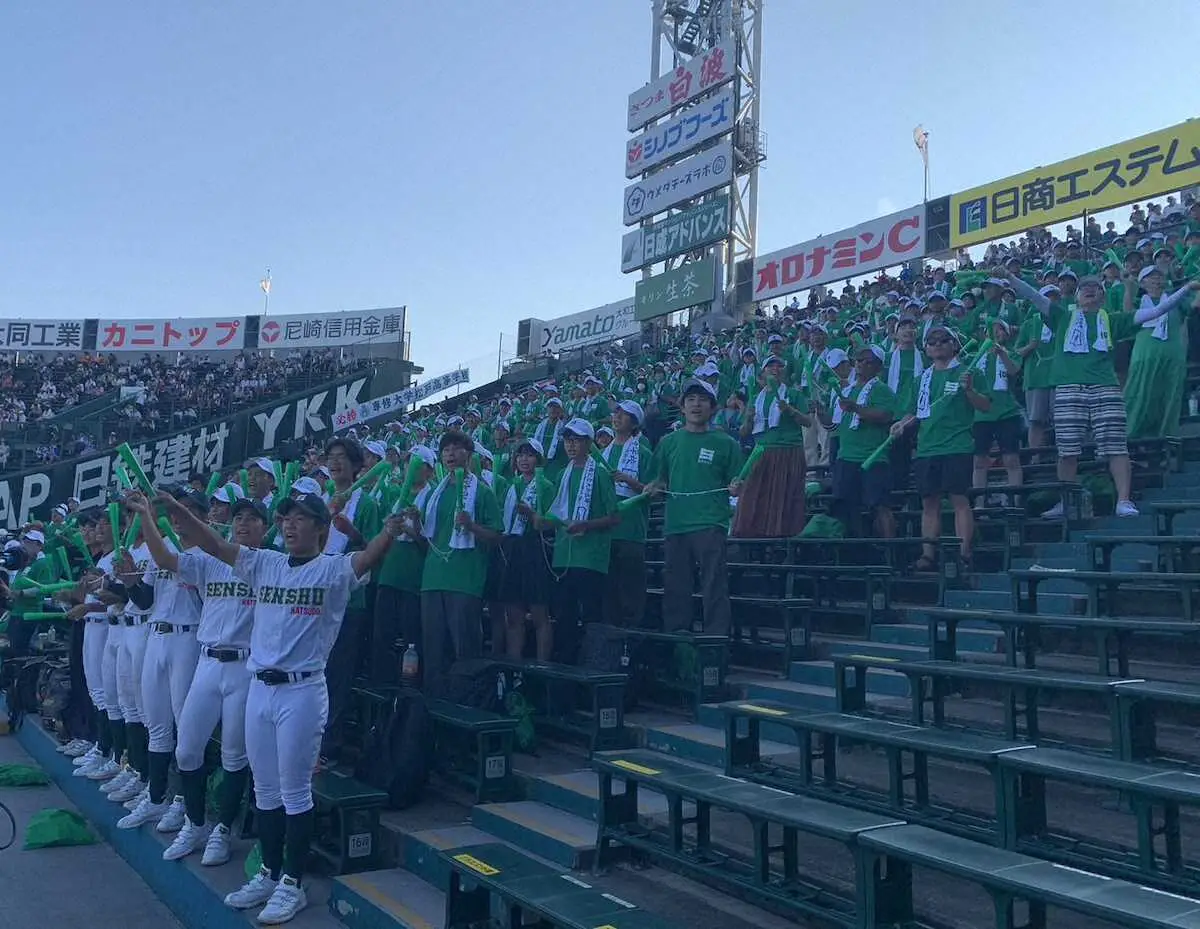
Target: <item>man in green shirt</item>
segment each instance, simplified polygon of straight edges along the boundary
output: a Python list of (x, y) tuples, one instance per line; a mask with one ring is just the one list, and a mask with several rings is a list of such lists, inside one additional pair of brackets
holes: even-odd
[[(1018, 334), (1016, 350), (1022, 364), (1026, 417), (1028, 421), (1027, 441), (1030, 448), (1045, 447), (1047, 430), (1053, 421), (1053, 389), (1051, 382), (1053, 356), (1053, 333), (1046, 324), (1041, 312), (1033, 308), (1027, 315)], [(1040, 293), (1050, 299), (1057, 300), (1061, 292), (1057, 284), (1050, 284), (1040, 289)]]
[(727, 433), (711, 430), (710, 424), (717, 401), (716, 392), (705, 382), (692, 378), (683, 385), (682, 398), (684, 426), (660, 440), (649, 471), (654, 477), (650, 490), (668, 492), (664, 530), (665, 552), (663, 618), (666, 631), (689, 630), (692, 616), (692, 580), (695, 569), (699, 567), (705, 633), (727, 635), (731, 626), (726, 555), (726, 539), (730, 520), (729, 489), (741, 470), (743, 456), (737, 441)]
[[(1023, 425), (1021, 411), (1016, 401), (1013, 389), (1020, 366), (1010, 356), (1006, 348), (1011, 332), (1008, 322), (998, 317), (991, 325), (990, 336), (993, 342), (992, 348), (975, 361), (972, 372), (978, 392), (989, 399), (989, 409), (976, 411), (973, 431), (975, 446), (975, 462), (973, 484), (975, 488), (987, 487), (993, 444), (1000, 453), (1009, 485), (1017, 486), (1023, 483), (1023, 471), (1019, 452)], [(981, 497), (976, 503), (984, 504)]]
[(833, 472), (833, 492), (838, 518), (847, 524), (852, 535), (858, 535), (863, 509), (872, 511), (877, 538), (895, 537), (895, 521), (890, 505), (892, 478), (889, 455), (882, 455), (866, 470), (863, 466), (872, 453), (887, 441), (889, 428), (894, 419), (896, 396), (881, 377), (885, 352), (879, 346), (864, 346), (857, 351), (855, 361), (856, 385), (847, 397), (838, 398), (843, 415)]
[[(606, 621), (611, 625), (635, 627), (643, 626), (645, 607), (646, 569), (645, 547), (648, 522), (648, 510), (644, 503), (632, 506), (620, 514), (620, 521), (611, 536), (609, 576), (605, 605)], [(611, 471), (617, 500), (628, 499), (641, 493), (650, 474), (651, 454), (649, 443), (641, 436), (641, 425), (644, 418), (643, 408), (635, 401), (623, 400), (618, 402), (612, 412), (614, 439), (601, 453)]]
[[(470, 472), (468, 465), (474, 449), (474, 440), (459, 430), (446, 431), (439, 443), (439, 455), (447, 474), (429, 491), (419, 509), (409, 510), (426, 549), (421, 588), (422, 660), (424, 692), (436, 696), (444, 691), (446, 674), (452, 661), (479, 658), (482, 654), (482, 599), (488, 571), (490, 546), (499, 542), (502, 521), (492, 488)], [(446, 652), (447, 635), (452, 646), (449, 656)]]
[(52, 583), (60, 579), (55, 560), (44, 556), (45, 535), (38, 529), (30, 529), (24, 533), (20, 541), (20, 551), (25, 565), (13, 575), (13, 580), (9, 587), (12, 599), (9, 626), (9, 636), (16, 656), (26, 653), (33, 634), (38, 628), (36, 623), (24, 623), (23, 615), (42, 611), (43, 595), (34, 587), (21, 589), (17, 582), (21, 578), (27, 578), (38, 585)]
[[(961, 557), (969, 569), (974, 531), (974, 516), (967, 496), (973, 477), (974, 440), (973, 431), (975, 411), (989, 409), (990, 401), (974, 389), (972, 373), (963, 369), (957, 357), (959, 346), (958, 337), (945, 325), (937, 324), (930, 328), (925, 341), (926, 354), (932, 361), (919, 380), (915, 405), (906, 416), (891, 427), (891, 433), (898, 438), (914, 423), (919, 423), (914, 472), (915, 486), (922, 499), (922, 539), (935, 540), (941, 535), (941, 504), (943, 496), (948, 496), (954, 511), (955, 531), (961, 541)], [(918, 572), (936, 569), (936, 553), (934, 543), (923, 545), (923, 553), (914, 567)]]

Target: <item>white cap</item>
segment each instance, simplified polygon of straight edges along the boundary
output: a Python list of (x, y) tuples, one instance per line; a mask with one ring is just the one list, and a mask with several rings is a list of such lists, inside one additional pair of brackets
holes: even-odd
[(415, 445), (410, 449), (410, 454), (416, 457), (429, 467), (435, 468), (437, 464), (437, 455), (435, 451), (426, 445)]
[(22, 548), (21, 542), (18, 540), (10, 540), (4, 543), (4, 552), (17, 550)]
[(556, 397), (551, 397), (546, 399), (545, 406), (548, 407), (553, 404), (558, 406), (561, 408), (563, 405), (560, 399)]
[(835, 348), (829, 350), (825, 359), (825, 364), (831, 369), (836, 367), (842, 363), (850, 360), (845, 351), (841, 349)]
[(597, 436), (602, 435), (607, 435), (610, 437), (615, 438), (615, 434), (611, 427), (605, 426), (601, 426), (596, 432)]
[(291, 493), (310, 494), (320, 495), (323, 490), (320, 484), (314, 478), (305, 476), (297, 479), (293, 484), (291, 488)]
[(534, 450), (540, 458), (544, 458), (545, 456), (544, 448), (541, 442), (535, 438), (526, 438), (521, 441), (517, 450), (519, 451), (521, 447), (528, 446)]
[(1148, 265), (1139, 272), (1138, 279), (1139, 283), (1141, 281), (1151, 274), (1160, 271), (1156, 265)]
[(40, 530), (32, 529), (23, 534), (23, 539), (45, 545), (45, 536)]
[(645, 415), (643, 407), (635, 401), (631, 400), (622, 400), (615, 405), (620, 409), (634, 418), (639, 425), (644, 421)]
[(274, 476), (274, 467), (272, 461), (265, 457), (260, 457), (249, 460), (248, 467), (258, 467), (272, 477)]
[(384, 442), (377, 440), (373, 440), (364, 443), (363, 447), (367, 451), (382, 459), (387, 455), (387, 447)]
[(564, 433), (570, 433), (577, 436), (591, 439), (595, 439), (595, 432), (593, 426), (587, 420), (577, 417), (568, 421), (563, 428)]
[(479, 455), (481, 459), (494, 463), (494, 456), (492, 451), (480, 445), (475, 445), (475, 452)]
[(213, 500), (231, 505), (238, 500), (243, 499), (245, 495), (240, 485), (236, 483), (229, 482), (217, 489), (212, 495)]
[(700, 378), (711, 377), (719, 377), (720, 373), (719, 367), (714, 362), (708, 362), (698, 367), (695, 372), (695, 376)]

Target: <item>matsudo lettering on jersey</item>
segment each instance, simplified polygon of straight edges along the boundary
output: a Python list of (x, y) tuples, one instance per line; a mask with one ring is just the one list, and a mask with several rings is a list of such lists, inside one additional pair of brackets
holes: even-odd
[(204, 593), (205, 600), (224, 598), (228, 599), (253, 600), (254, 596), (254, 591), (247, 583), (235, 581), (209, 581), (205, 584)]
[(304, 606), (323, 607), (327, 589), (321, 587), (288, 588), (265, 585), (261, 585), (258, 591), (258, 603), (264, 605)]

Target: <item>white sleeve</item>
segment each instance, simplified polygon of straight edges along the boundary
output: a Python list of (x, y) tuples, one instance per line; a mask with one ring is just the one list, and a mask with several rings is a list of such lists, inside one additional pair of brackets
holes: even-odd
[(1140, 325), (1157, 319), (1166, 313), (1183, 300), (1186, 295), (1190, 292), (1189, 285), (1184, 285), (1174, 293), (1161, 299), (1158, 306), (1138, 308), (1134, 314), (1134, 322)]
[(178, 554), (177, 578), (183, 583), (202, 588), (206, 582), (207, 569), (210, 563), (209, 557), (194, 551), (186, 551)]
[(264, 560), (264, 550), (257, 549), (241, 545), (233, 569), (235, 575), (246, 582), (253, 588), (258, 588), (257, 575), (260, 567)]

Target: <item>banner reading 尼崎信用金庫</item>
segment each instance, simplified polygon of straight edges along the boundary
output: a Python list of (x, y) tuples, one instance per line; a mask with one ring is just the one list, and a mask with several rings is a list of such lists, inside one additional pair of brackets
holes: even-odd
[(956, 194), (950, 198), (951, 247), (960, 247), (1012, 235), (1033, 227), (1057, 223), (1080, 216), (1085, 211), (1093, 213), (1200, 184), (1200, 118), (1192, 120), (1051, 165), (1038, 168)]

